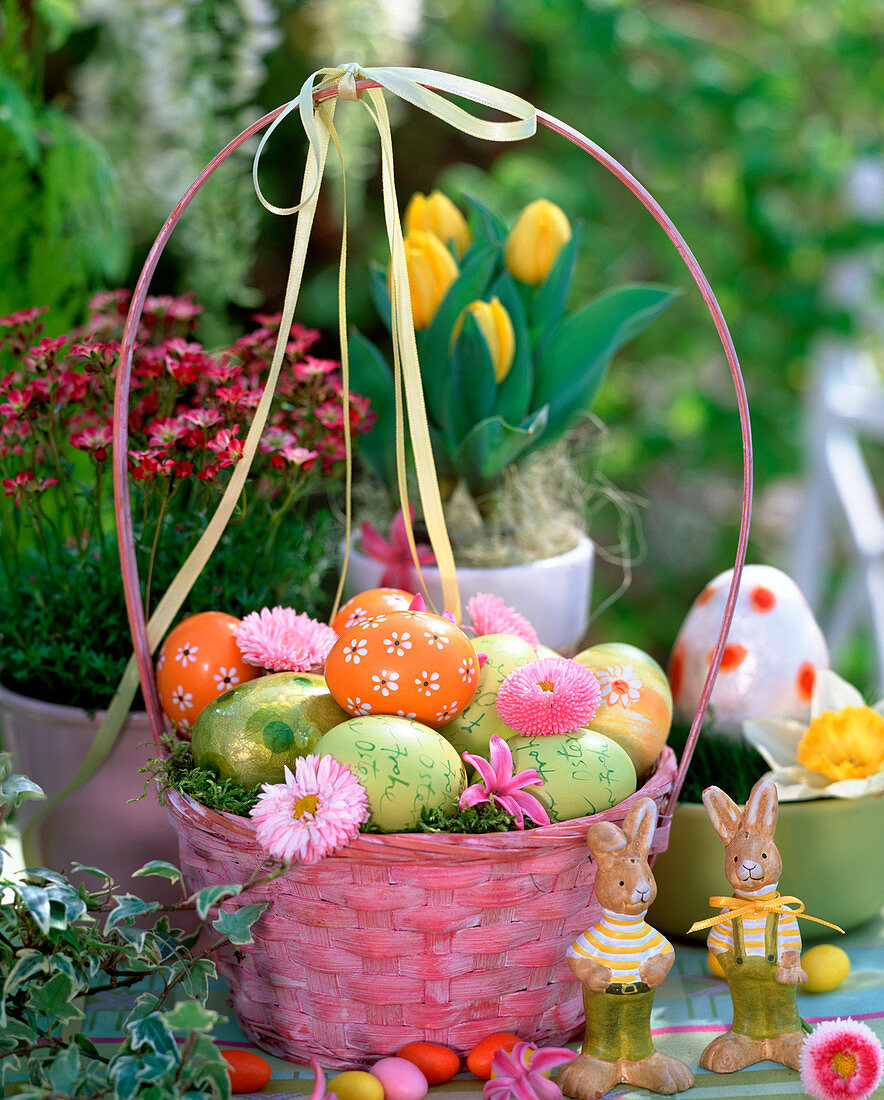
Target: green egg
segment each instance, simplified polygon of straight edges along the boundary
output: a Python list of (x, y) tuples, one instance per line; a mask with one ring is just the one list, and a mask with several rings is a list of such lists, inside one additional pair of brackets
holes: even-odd
[(371, 815), (370, 822), (384, 832), (399, 832), (413, 829), (419, 824), (422, 807), (441, 809), (448, 817), (457, 811), (460, 796), (466, 786), (466, 773), (459, 755), (439, 733), (413, 720), (387, 715), (368, 715), (347, 720), (325, 734), (315, 746), (315, 752), (329, 755), (348, 767), (366, 788)]
[(484, 652), (488, 658), (480, 670), (478, 683), (471, 701), (455, 719), (440, 728), (439, 732), (452, 744), (458, 754), (467, 751), (487, 758), (491, 736), (497, 734), (505, 739), (514, 735), (514, 731), (499, 718), (496, 707), (497, 693), (506, 676), (516, 669), (537, 659), (537, 652), (531, 644), (516, 636), (501, 634), (487, 634), (474, 639), (473, 644), (477, 653)]
[(263, 783), (282, 783), (286, 764), (293, 771), (295, 759), (311, 752), (323, 734), (346, 718), (348, 714), (332, 699), (322, 676), (309, 673), (294, 672), (269, 675), (237, 685), (207, 705), (197, 718), (192, 731), (191, 746), (196, 766), (214, 771), (221, 779), (229, 778), (247, 788)]
[(532, 786), (526, 789), (543, 804), (553, 822), (570, 820), (608, 810), (636, 791), (636, 773), (628, 754), (615, 742), (593, 731), (582, 729), (572, 734), (528, 737), (518, 736), (509, 738), (507, 742), (512, 752), (514, 773), (530, 768), (535, 769), (543, 780), (543, 786)]

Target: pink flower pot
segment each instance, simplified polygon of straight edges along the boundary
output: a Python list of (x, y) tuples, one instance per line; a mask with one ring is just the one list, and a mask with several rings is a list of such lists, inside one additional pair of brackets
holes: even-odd
[[(151, 787), (142, 801), (130, 804), (129, 800), (141, 795), (146, 777), (138, 771), (156, 753), (145, 713), (130, 714), (112, 751), (97, 773), (39, 821), (26, 854), (26, 862), (69, 872), (74, 861), (93, 866), (112, 874), (118, 889), (161, 900), (180, 900), (180, 888), (154, 876), (130, 881), (130, 873), (151, 860), (162, 859), (177, 864), (177, 839)], [(0, 687), (0, 740), (4, 749), (12, 753), (15, 769), (40, 785), (49, 798), (60, 792), (79, 769), (103, 716), (103, 711), (92, 715), (81, 709), (34, 700)], [(41, 800), (26, 800), (15, 814), (22, 832), (44, 804)]]

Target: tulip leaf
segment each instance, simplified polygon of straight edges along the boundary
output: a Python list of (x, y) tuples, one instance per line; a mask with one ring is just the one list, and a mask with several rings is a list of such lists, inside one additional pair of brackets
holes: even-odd
[(475, 318), (467, 312), (462, 328), (452, 349), (450, 360), (450, 376), (448, 381), (445, 426), (447, 433), (457, 442), (463, 439), (475, 423), (492, 415), (497, 394), (497, 385), (494, 366), (487, 342)]
[(548, 410), (544, 407), (537, 411), (518, 428), (507, 423), (497, 415), (475, 424), (455, 452), (454, 463), (461, 477), (474, 497), (486, 491), (493, 486), (504, 470), (543, 435), (546, 424)]
[(571, 238), (560, 252), (547, 278), (537, 289), (528, 306), (529, 320), (533, 346), (537, 347), (560, 319), (565, 309), (569, 297), (575, 269), (576, 259), (583, 232), (583, 223), (579, 222), (575, 225)]
[(463, 199), (469, 209), (469, 216), (468, 221), (473, 237), (473, 248), (500, 244), (505, 240), (508, 232), (506, 225), (500, 216), (474, 195), (464, 194)]
[(369, 289), (376, 309), (387, 330), (391, 332), (392, 326), (391, 303), (387, 282), (386, 270), (375, 262), (369, 262)]
[(467, 305), (484, 297), (498, 259), (499, 246), (471, 252), (454, 283), (450, 286), (430, 325), (416, 335), (426, 404), (429, 417), (438, 427), (445, 425), (448, 383), (450, 370), (449, 357), (453, 327)]
[(562, 434), (577, 415), (589, 409), (602, 381), (611, 358), (618, 349), (641, 331), (681, 293), (678, 289), (646, 284), (630, 284), (613, 289), (599, 296), (556, 326), (542, 346), (535, 379), (533, 407), (549, 405), (549, 418), (544, 440), (545, 445)]
[(359, 436), (357, 444), (359, 454), (376, 475), (388, 485), (395, 484), (395, 435), (393, 378), (391, 370), (377, 348), (355, 329), (351, 333), (348, 344), (350, 390), (368, 398), (377, 418), (370, 431)]
[(493, 411), (508, 423), (519, 423), (528, 411), (534, 383), (534, 373), (527, 319), (522, 296), (512, 276), (507, 272), (503, 272), (491, 288), (491, 296), (497, 296), (509, 316), (513, 326), (515, 341), (515, 353), (510, 371), (498, 386), (497, 397)]

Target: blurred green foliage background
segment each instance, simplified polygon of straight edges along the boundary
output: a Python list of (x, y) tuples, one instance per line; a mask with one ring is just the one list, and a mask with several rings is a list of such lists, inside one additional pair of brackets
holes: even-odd
[[(884, 116), (884, 0), (722, 0), (716, 3), (618, 0), (202, 0), (183, 5), (173, 0), (5, 0), (0, 82), (0, 310), (52, 303), (61, 329), (95, 287), (134, 281), (147, 248), (178, 196), (215, 151), (253, 118), (294, 96), (306, 74), (328, 63), (409, 64), (455, 72), (514, 91), (594, 138), (650, 188), (693, 248), (724, 309), (743, 363), (753, 414), (758, 502), (750, 559), (783, 564), (797, 500), (802, 405), (814, 343), (828, 332), (862, 340), (862, 310), (826, 291), (839, 264), (860, 255), (880, 287), (884, 271), (884, 217), (863, 205), (862, 167), (879, 163)], [(732, 560), (739, 503), (740, 444), (730, 381), (711, 321), (674, 250), (637, 200), (577, 149), (548, 132), (518, 147), (482, 145), (395, 104), (397, 183), (403, 205), (413, 190), (473, 190), (510, 214), (542, 194), (587, 224), (575, 298), (625, 280), (661, 281), (688, 292), (651, 330), (619, 356), (597, 410), (608, 427), (600, 447), (586, 452), (587, 468), (639, 497), (648, 555), (636, 568), (631, 591), (594, 626), (596, 638), (634, 641), (664, 658), (684, 613), (703, 583)], [(250, 190), (251, 147), (231, 160), (197, 199), (157, 277), (157, 290), (194, 290), (210, 309), (204, 340), (237, 328), (246, 309), (279, 305), (290, 245), (291, 224), (263, 213)], [(363, 331), (380, 333), (363, 274), (369, 260), (384, 258), (376, 147), (364, 111), (346, 103), (338, 113), (346, 143), (350, 210), (349, 313)], [(329, 333), (327, 352), (336, 356), (336, 264), (340, 241), (340, 194), (332, 186), (321, 205), (300, 319)], [(262, 182), (272, 202), (294, 202), (305, 151), (295, 117), (274, 138), (263, 161)], [(593, 516), (593, 532), (603, 544), (617, 540), (617, 512), (604, 505)], [(64, 239), (79, 259), (46, 261), (47, 238)], [(618, 568), (600, 566), (597, 598), (618, 587)], [(93, 150), (59, 166), (48, 162), (81, 139)]]

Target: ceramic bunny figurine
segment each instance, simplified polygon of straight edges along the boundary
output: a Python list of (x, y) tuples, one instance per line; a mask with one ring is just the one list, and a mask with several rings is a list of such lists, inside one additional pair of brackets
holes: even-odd
[(587, 1028), (581, 1053), (558, 1073), (557, 1083), (565, 1095), (583, 1100), (596, 1100), (620, 1081), (670, 1095), (692, 1086), (693, 1074), (683, 1062), (656, 1051), (649, 1028), (654, 988), (664, 980), (675, 958), (671, 944), (643, 920), (657, 893), (647, 858), (657, 819), (657, 807), (650, 798), (642, 798), (631, 807), (621, 828), (610, 822), (596, 823), (587, 832), (587, 844), (597, 865), (594, 890), (602, 909), (602, 919), (581, 935), (568, 950), (568, 964), (583, 984)]
[(766, 778), (754, 785), (744, 811), (719, 787), (709, 787), (701, 795), (711, 822), (725, 845), (725, 874), (733, 889), (733, 898), (712, 898), (709, 903), (724, 910), (719, 917), (697, 923), (702, 927), (711, 925), (707, 944), (722, 966), (729, 982), (734, 1011), (731, 1030), (712, 1041), (701, 1054), (700, 1065), (721, 1074), (735, 1071), (767, 1058), (798, 1070), (800, 1051), (806, 1034), (796, 1006), (796, 987), (808, 979), (800, 964), (801, 939), (797, 921), (783, 903), (776, 891), (783, 864), (773, 839), (779, 810), (776, 785)]

